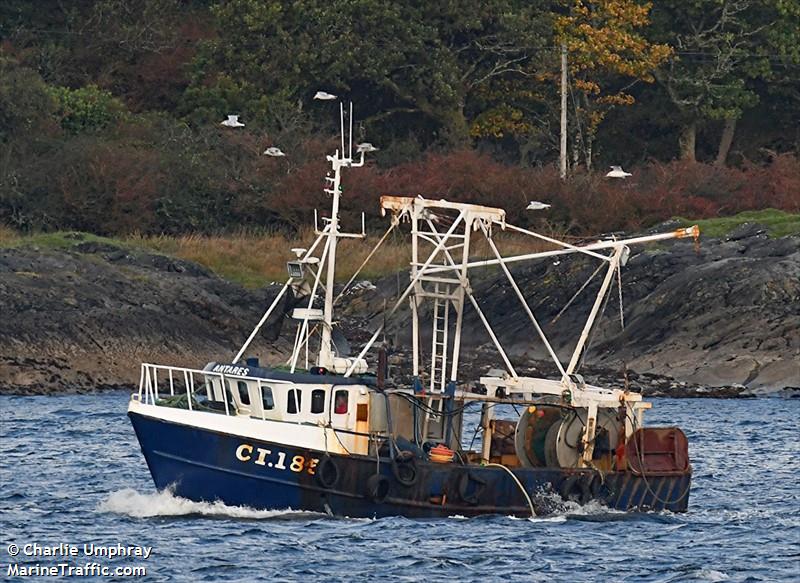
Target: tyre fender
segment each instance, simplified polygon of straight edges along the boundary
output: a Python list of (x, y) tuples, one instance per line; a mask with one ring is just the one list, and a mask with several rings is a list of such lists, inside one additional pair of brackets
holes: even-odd
[(395, 457), (392, 462), (392, 471), (395, 478), (400, 484), (407, 487), (411, 487), (417, 482), (418, 476), (418, 471), (415, 457), (413, 453), (408, 451), (400, 451)]
[(559, 489), (559, 492), (563, 500), (577, 502), (582, 504), (583, 494), (583, 475), (575, 473), (567, 476), (563, 481)]
[(585, 504), (594, 499), (598, 499), (602, 485), (602, 479), (600, 475), (596, 473), (592, 473), (584, 478), (581, 482), (581, 504)]
[[(462, 473), (458, 481), (458, 493), (461, 500), (470, 505), (477, 505), (481, 496), (485, 490), (487, 482), (481, 477), (469, 471), (466, 472)], [(472, 493), (468, 493), (470, 483), (474, 483), (475, 487)]]
[(390, 487), (390, 480), (386, 477), (380, 474), (373, 474), (367, 481), (367, 497), (375, 503), (383, 503), (389, 493)]
[(331, 456), (327, 455), (322, 459), (317, 467), (315, 472), (317, 480), (322, 487), (326, 489), (330, 489), (334, 487), (338, 481), (340, 476), (340, 472), (338, 466), (335, 461)]
[(594, 499), (598, 498), (602, 484), (602, 478), (596, 473), (590, 473), (586, 474), (580, 473), (569, 475), (563, 482), (559, 490), (562, 498), (566, 501), (573, 501), (583, 505)]

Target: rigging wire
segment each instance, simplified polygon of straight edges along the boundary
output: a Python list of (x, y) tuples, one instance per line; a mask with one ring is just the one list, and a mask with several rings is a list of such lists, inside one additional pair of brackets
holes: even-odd
[(622, 265), (618, 264), (616, 269), (617, 273), (617, 277), (619, 300), (619, 315), (620, 319), (621, 331), (624, 331), (625, 328), (624, 317), (623, 298), (622, 283), (621, 266)]
[(567, 309), (568, 309), (577, 298), (580, 294), (589, 284), (593, 279), (600, 271), (605, 265), (601, 263), (597, 268), (577, 291), (572, 297), (559, 312), (550, 322), (551, 325), (556, 323)]
[(463, 405), (450, 411), (439, 411), (426, 404), (415, 397), (402, 392), (392, 392), (391, 395), (397, 395), (404, 399), (417, 408), (435, 417), (451, 417), (456, 415), (467, 409), (470, 406), (480, 401), (469, 401)]
[(590, 349), (595, 336), (595, 332), (599, 326), (600, 321), (601, 322), (611, 294), (607, 293), (605, 296), (600, 312), (596, 320), (589, 333), (586, 343), (582, 352), (578, 364), (573, 372), (577, 372), (584, 364), (585, 358)]
[(388, 236), (398, 224), (394, 219), (391, 222), (389, 227), (361, 264), (356, 270), (352, 276), (334, 300), (334, 306), (340, 298), (344, 295), (360, 272), (385, 241)]
[(483, 428), (479, 423), (476, 427), (469, 445), (467, 450), (471, 450), (477, 436), (478, 432), (482, 430)]

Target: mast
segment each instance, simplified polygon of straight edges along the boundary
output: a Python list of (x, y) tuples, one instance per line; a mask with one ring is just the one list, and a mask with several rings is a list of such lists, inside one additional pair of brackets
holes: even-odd
[[(297, 254), (297, 260), (286, 263), (290, 277), (234, 358), (234, 363), (239, 361), (263, 325), (276, 308), (280, 300), (290, 287), (307, 285), (310, 291), (307, 308), (293, 311), (293, 317), (299, 321), (294, 348), (287, 364), (291, 362), (291, 372), (295, 370), (301, 351), (305, 349), (308, 362), (309, 320), (321, 320), (320, 347), (317, 359), (318, 366), (333, 370), (337, 369), (332, 340), (332, 328), (334, 324), (334, 294), (336, 255), (338, 238), (366, 238), (364, 215), (362, 211), (362, 233), (342, 233), (339, 229), (339, 210), (341, 193), (341, 168), (364, 167), (365, 153), (379, 150), (369, 143), (358, 144), (356, 151), (360, 156), (358, 163), (353, 161), (353, 104), (349, 104), (349, 133), (345, 133), (345, 114), (343, 106), (340, 102), (341, 149), (325, 158), (331, 163), (333, 176), (326, 176), (327, 185), (324, 191), (332, 197), (331, 216), (320, 231), (317, 222), (317, 211), (314, 215), (314, 230), (316, 238), (310, 249), (293, 249)], [(317, 290), (320, 285), (324, 286), (325, 296), (322, 317), (312, 308), (317, 297)], [(319, 257), (314, 254), (321, 241), (325, 242)], [(313, 276), (313, 285), (308, 284), (306, 270)], [(339, 368), (349, 366), (350, 362), (346, 360)], [(319, 268), (314, 271), (313, 266), (318, 264)]]
[(559, 164), (559, 173), (561, 180), (566, 180), (567, 174), (567, 88), (568, 84), (567, 77), (567, 49), (564, 43), (561, 48), (561, 86), (560, 90), (561, 94), (560, 141)]
[(331, 160), (334, 171), (334, 176), (331, 188), (325, 190), (332, 193), (332, 206), (327, 245), (328, 246), (327, 271), (325, 281), (325, 301), (323, 313), (323, 323), (318, 361), (319, 366), (329, 368), (333, 366), (333, 358), (331, 342), (333, 321), (333, 290), (335, 278), (335, 269), (338, 231), (338, 219), (342, 160), (339, 157), (339, 150)]
[(353, 116), (353, 107), (351, 102), (349, 108), (349, 131), (347, 137), (345, 131), (345, 117), (344, 106), (340, 103), (341, 151), (337, 150), (333, 156), (327, 156), (333, 171), (333, 177), (326, 177), (330, 187), (323, 189), (332, 196), (331, 214), (327, 231), (327, 258), (325, 282), (325, 300), (324, 305), (320, 347), (317, 364), (322, 367), (330, 369), (334, 368), (334, 353), (332, 343), (332, 329), (334, 321), (334, 291), (337, 243), (339, 237), (361, 237), (365, 235), (339, 233), (339, 209), (341, 193), (341, 170), (345, 167), (360, 167), (364, 165), (364, 152), (359, 145), (361, 156), (359, 163), (353, 162), (352, 134)]

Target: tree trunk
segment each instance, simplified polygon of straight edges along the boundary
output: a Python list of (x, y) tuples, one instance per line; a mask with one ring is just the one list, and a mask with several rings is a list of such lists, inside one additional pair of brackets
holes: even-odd
[(562, 180), (566, 180), (567, 174), (567, 134), (568, 130), (567, 107), (568, 74), (567, 65), (567, 49), (565, 44), (562, 44), (561, 51), (561, 86), (560, 139), (559, 173)]
[(696, 160), (695, 150), (696, 146), (696, 121), (692, 121), (683, 126), (679, 139), (680, 159), (695, 162)]
[(594, 136), (591, 135), (587, 135), (586, 141), (584, 149), (585, 161), (587, 171), (591, 171), (593, 163), (593, 148)]
[(720, 141), (718, 152), (714, 165), (718, 167), (721, 167), (725, 165), (727, 158), (734, 136), (737, 122), (736, 118), (731, 117), (725, 119), (725, 123)]
[(437, 112), (437, 117), (442, 125), (441, 137), (448, 146), (455, 148), (460, 148), (468, 146), (470, 142), (469, 128), (462, 108), (455, 109)]
[(593, 145), (596, 135), (596, 124), (591, 121), (592, 115), (591, 113), (593, 109), (587, 93), (582, 92), (581, 96), (584, 111), (587, 112), (585, 130), (582, 136), (582, 146), (586, 170), (592, 171)]

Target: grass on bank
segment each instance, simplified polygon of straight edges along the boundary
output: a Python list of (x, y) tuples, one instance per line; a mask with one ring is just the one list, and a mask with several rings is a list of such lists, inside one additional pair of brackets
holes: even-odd
[[(90, 242), (104, 243), (127, 249), (133, 252), (150, 252), (176, 257), (204, 265), (222, 277), (250, 288), (256, 288), (272, 282), (281, 282), (287, 278), (286, 262), (296, 258), (291, 249), (297, 247), (308, 248), (316, 238), (310, 229), (292, 237), (277, 233), (262, 233), (244, 232), (218, 236), (197, 235), (173, 236), (152, 236), (134, 235), (113, 239), (85, 233), (61, 232), (22, 235), (6, 227), (0, 226), (0, 248), (31, 247), (50, 249), (68, 249), (81, 243)], [(408, 268), (410, 257), (409, 235), (398, 231), (390, 235), (359, 273), (359, 279), (372, 279)], [(341, 239), (337, 247), (337, 281), (345, 282), (357, 271), (381, 237), (369, 234), (366, 239)], [(528, 237), (506, 233), (495, 233), (494, 241), (502, 254), (527, 253), (552, 248), (548, 243), (542, 244)], [(474, 236), (471, 257), (485, 260), (495, 256), (482, 237)], [(559, 232), (546, 234), (559, 237)], [(318, 248), (321, 252), (323, 241)]]
[(701, 220), (679, 219), (683, 225), (688, 226), (695, 224), (699, 225), (702, 236), (710, 238), (721, 238), (739, 226), (745, 223), (755, 223), (765, 226), (770, 237), (778, 237), (800, 234), (800, 214), (794, 214), (770, 208), (756, 211), (746, 211), (733, 216)]
[[(0, 246), (5, 248), (22, 246), (59, 249), (66, 249), (84, 242), (104, 243), (136, 251), (151, 252), (177, 257), (204, 265), (222, 277), (250, 288), (255, 288), (287, 278), (286, 262), (294, 258), (291, 247), (309, 247), (314, 238), (313, 232), (305, 231), (292, 238), (282, 234), (245, 232), (219, 236), (189, 235), (176, 237), (135, 235), (114, 239), (83, 233), (58, 232), (22, 235), (7, 227), (0, 226)], [(800, 233), (800, 215), (771, 209), (759, 211), (748, 211), (735, 216), (697, 221), (679, 219), (687, 225), (699, 224), (703, 237), (721, 237), (743, 223), (753, 222), (765, 225), (770, 236), (777, 237)], [(361, 272), (359, 278), (371, 279), (408, 268), (409, 258), (408, 234), (397, 232), (390, 235), (379, 250)], [(344, 239), (339, 242), (337, 254), (337, 279), (343, 282), (348, 280), (359, 267), (380, 238), (372, 235), (365, 240)], [(502, 254), (528, 253), (551, 248), (525, 236), (500, 232), (495, 234), (494, 238)], [(480, 236), (475, 236), (472, 257), (478, 259), (493, 257), (493, 253)], [(559, 238), (564, 234), (546, 233)]]
[[(288, 278), (286, 262), (295, 259), (295, 254), (291, 252), (292, 248), (309, 248), (315, 239), (313, 232), (308, 231), (291, 238), (278, 233), (262, 234), (244, 232), (221, 236), (189, 235), (177, 237), (163, 236), (136, 236), (128, 238), (126, 242), (139, 248), (177, 257), (202, 264), (222, 277), (252, 288), (278, 281), (284, 281)], [(369, 236), (366, 241), (349, 239), (340, 240), (337, 250), (337, 279), (347, 282), (380, 237)], [(385, 243), (360, 274), (365, 278), (376, 277), (402, 268), (404, 261), (401, 256), (402, 246), (399, 242), (390, 241)]]
[[(220, 236), (189, 235), (178, 237), (156, 236), (140, 236), (127, 238), (125, 242), (139, 248), (153, 251), (200, 263), (221, 276), (251, 288), (258, 287), (273, 281), (284, 281), (287, 277), (286, 262), (296, 258), (291, 249), (296, 247), (309, 248), (315, 238), (313, 231), (305, 231), (291, 238), (281, 234), (263, 234), (243, 233)], [(410, 259), (410, 235), (398, 232), (390, 234), (359, 273), (359, 279), (373, 279), (408, 268)], [(366, 239), (341, 239), (337, 246), (337, 281), (346, 282), (360, 267), (381, 237), (377, 235), (368, 235)], [(501, 253), (528, 253), (548, 248), (527, 237), (503, 233), (493, 236)], [(479, 258), (493, 258), (492, 251), (481, 237), (476, 237), (472, 257)], [(322, 251), (323, 241), (317, 249)]]
[(37, 233), (29, 235), (22, 235), (6, 226), (0, 225), (0, 248), (11, 248), (23, 246), (51, 249), (68, 249), (78, 244), (87, 242), (104, 243), (122, 247), (124, 244), (121, 240), (109, 238), (83, 232), (67, 232), (63, 231), (44, 233)]

